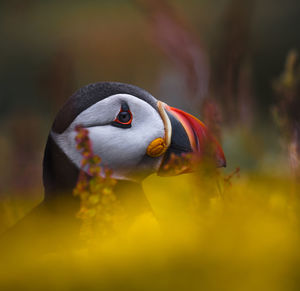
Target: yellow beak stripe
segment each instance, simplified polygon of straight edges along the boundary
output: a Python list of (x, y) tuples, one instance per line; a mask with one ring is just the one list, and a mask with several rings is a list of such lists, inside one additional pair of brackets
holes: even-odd
[(163, 121), (164, 125), (165, 134), (164, 138), (160, 137), (153, 140), (149, 145), (147, 149), (147, 155), (151, 157), (158, 157), (165, 153), (169, 146), (171, 141), (171, 135), (172, 129), (170, 121), (165, 111), (164, 107), (164, 103), (160, 101), (158, 101), (158, 110), (161, 117)]

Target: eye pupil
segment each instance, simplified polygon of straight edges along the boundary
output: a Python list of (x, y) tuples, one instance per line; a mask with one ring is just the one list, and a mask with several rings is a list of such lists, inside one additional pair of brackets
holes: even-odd
[(131, 128), (131, 125), (133, 117), (128, 105), (126, 103), (122, 103), (121, 106), (121, 108), (117, 116), (114, 121), (111, 122), (111, 125), (121, 128)]
[(127, 112), (123, 111), (125, 112), (120, 112), (118, 116), (118, 120), (123, 123), (129, 122), (131, 118), (131, 116), (129, 112)]

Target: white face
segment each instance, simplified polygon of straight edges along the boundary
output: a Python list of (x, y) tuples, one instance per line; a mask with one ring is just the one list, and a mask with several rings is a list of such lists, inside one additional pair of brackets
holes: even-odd
[[(66, 130), (61, 134), (51, 132), (53, 139), (63, 151), (79, 169), (82, 158), (76, 147), (75, 137), (76, 133), (75, 129), (76, 125), (80, 125), (89, 130), (89, 137), (92, 143), (94, 153), (102, 159), (101, 165), (107, 167), (113, 171), (113, 177), (119, 179), (137, 180), (157, 171), (163, 157), (153, 158), (146, 155), (148, 145), (155, 139), (165, 135), (164, 124), (158, 112), (150, 105), (146, 102), (134, 96), (127, 94), (116, 94), (98, 102), (79, 114)], [(118, 115), (123, 102), (126, 102), (132, 114), (132, 119), (131, 128), (121, 128), (111, 125)]]

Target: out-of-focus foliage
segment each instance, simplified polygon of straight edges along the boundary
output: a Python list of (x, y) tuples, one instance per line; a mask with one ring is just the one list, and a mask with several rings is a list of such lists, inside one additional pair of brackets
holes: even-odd
[(285, 135), (290, 139), (294, 138), (300, 141), (299, 135), (300, 127), (300, 118), (299, 114), (300, 98), (299, 99), (300, 91), (300, 67), (297, 63), (298, 59), (298, 54), (294, 50), (289, 53), (287, 57), (285, 66), (284, 71), (278, 79), (274, 82), (273, 87), (278, 96), (278, 104), (273, 111), (275, 120), (282, 130)]
[(104, 238), (112, 232), (116, 231), (117, 225), (121, 222), (124, 215), (122, 208), (113, 191), (116, 180), (110, 177), (110, 171), (102, 169), (104, 177), (101, 176), (101, 168), (100, 166), (101, 158), (93, 153), (92, 146), (88, 136), (88, 130), (79, 126), (75, 128), (77, 132), (76, 138), (77, 148), (80, 152), (82, 156), (81, 169), (76, 187), (73, 191), (74, 196), (78, 196), (80, 199), (80, 208), (78, 211), (77, 216), (82, 222), (80, 233), (82, 238), (87, 241), (95, 240), (95, 238)]
[[(299, 244), (300, 235), (298, 224), (299, 214), (295, 209), (298, 204), (296, 200), (291, 200), (289, 193), (290, 179), (276, 177), (241, 174), (240, 179), (235, 176), (231, 178), (231, 185), (222, 183), (224, 188), (221, 193), (214, 179), (204, 180), (203, 173), (169, 178), (150, 177), (145, 183), (145, 191), (155, 213), (155, 217), (148, 214), (139, 216), (129, 230), (119, 232), (114, 236), (107, 239), (98, 239), (94, 245), (77, 249), (67, 249), (62, 252), (50, 253), (43, 256), (34, 256), (39, 246), (33, 246), (25, 255), (15, 258), (15, 264), (4, 262), (0, 263), (0, 284), (2, 289), (59, 290), (176, 290), (180, 289), (199, 290), (297, 290), (300, 284), (298, 273), (300, 261)], [(69, 236), (66, 230), (63, 235)]]
[(299, 112), (300, 106), (300, 68), (298, 63), (297, 65), (298, 55), (296, 51), (292, 51), (288, 54), (284, 71), (278, 80), (275, 81), (273, 86), (279, 100), (277, 105), (273, 109), (273, 114), (275, 122), (277, 123), (280, 129), (286, 145), (288, 157), (292, 175), (296, 184), (294, 191), (296, 196), (300, 194), (299, 190), (300, 166), (300, 116)]

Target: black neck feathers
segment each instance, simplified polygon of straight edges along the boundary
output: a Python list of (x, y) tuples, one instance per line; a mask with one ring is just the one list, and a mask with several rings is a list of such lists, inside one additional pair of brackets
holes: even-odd
[(45, 190), (45, 200), (47, 200), (63, 193), (67, 195), (72, 195), (72, 190), (76, 185), (78, 177), (79, 172), (78, 168), (74, 165), (53, 140), (49, 134), (44, 154), (43, 167), (43, 182)]
[[(66, 203), (75, 208), (74, 211), (79, 208), (79, 201), (71, 194), (76, 185), (79, 173), (78, 169), (69, 159), (58, 146), (53, 139), (49, 135), (46, 146), (43, 163), (43, 180), (45, 191), (45, 195), (44, 204), (57, 208), (64, 203)], [(120, 200), (121, 204), (125, 211), (130, 216), (135, 216), (147, 211), (151, 211), (150, 205), (143, 191), (141, 184), (135, 182), (122, 180), (118, 180), (114, 190), (116, 197)]]

